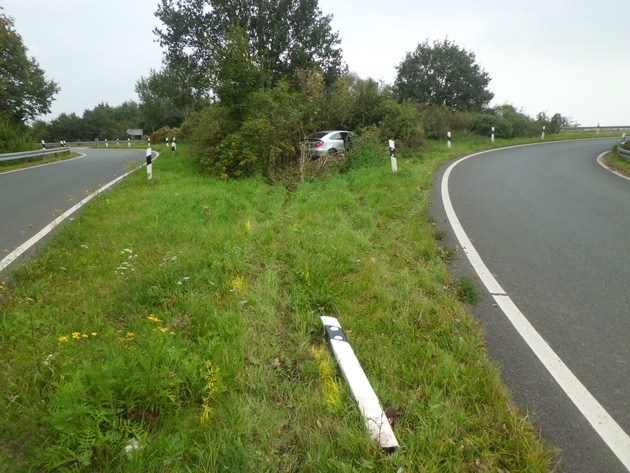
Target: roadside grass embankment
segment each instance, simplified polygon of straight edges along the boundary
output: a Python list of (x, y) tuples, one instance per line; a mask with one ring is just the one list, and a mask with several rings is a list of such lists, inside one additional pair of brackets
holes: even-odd
[[(474, 295), (474, 288), (451, 281), (445, 264), (449, 253), (439, 248), (429, 212), (428, 193), (435, 168), (446, 159), (487, 147), (487, 140), (456, 142), (449, 151), (442, 142), (424, 153), (399, 155), (399, 173), (392, 174), (386, 147), (380, 161), (320, 180), (306, 180), (292, 191), (257, 180), (226, 181), (200, 176), (193, 160), (181, 144), (174, 157), (166, 151), (154, 164), (154, 180), (139, 171), (111, 191), (95, 199), (30, 261), (13, 270), (9, 281), (0, 288), (0, 375), (0, 471), (114, 471), (135, 472), (196, 471), (299, 471), (304, 472), (375, 471), (548, 471), (553, 465), (554, 450), (543, 444), (525, 418), (514, 409), (495, 366), (487, 359), (480, 329), (457, 294)], [(320, 314), (337, 316), (392, 423), (402, 449), (386, 455), (368, 437), (360, 415), (322, 335)]]
[(630, 160), (621, 157), (617, 150), (613, 150), (604, 157), (604, 162), (610, 167), (626, 176), (630, 177)]

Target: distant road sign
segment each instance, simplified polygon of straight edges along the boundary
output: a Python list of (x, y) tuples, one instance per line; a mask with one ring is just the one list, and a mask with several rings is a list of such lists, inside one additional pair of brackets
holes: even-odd
[(133, 136), (143, 136), (143, 130), (141, 129), (127, 129), (126, 131), (128, 135)]

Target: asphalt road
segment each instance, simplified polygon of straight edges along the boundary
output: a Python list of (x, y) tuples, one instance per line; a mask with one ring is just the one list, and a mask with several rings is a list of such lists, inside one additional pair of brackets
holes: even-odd
[(63, 161), (43, 166), (33, 167), (13, 172), (0, 173), (0, 260), (6, 257), (10, 252), (36, 234), (58, 216), (83, 199), (89, 194), (143, 162), (146, 151), (122, 148), (118, 149), (85, 149), (72, 149), (86, 155), (81, 158)]
[[(448, 189), (453, 208), (462, 226), (484, 263), (506, 293), (547, 343), (625, 433), (630, 430), (630, 182), (606, 170), (596, 162), (596, 157), (616, 141), (607, 139), (564, 142), (514, 148), (482, 154), (460, 162), (450, 173)], [(544, 439), (562, 450), (560, 472), (623, 472), (627, 470), (572, 402), (533, 353), (480, 282), (482, 299), (472, 310), (485, 331), (490, 356), (498, 365), (518, 407), (527, 414)], [(434, 214), (441, 229), (452, 230), (445, 216), (440, 188), (445, 166), (439, 172), (433, 192)], [(455, 278), (475, 275), (461, 250), (451, 269)], [(460, 244), (450, 231), (444, 245), (454, 248)]]

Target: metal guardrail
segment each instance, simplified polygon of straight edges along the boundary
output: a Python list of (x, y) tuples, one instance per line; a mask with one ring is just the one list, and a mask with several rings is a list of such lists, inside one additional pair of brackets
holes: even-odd
[(618, 149), (618, 153), (621, 158), (625, 160), (630, 160), (630, 150), (628, 150), (619, 146)]
[(568, 132), (591, 131), (601, 131), (605, 132), (622, 131), (630, 131), (630, 125), (625, 126), (578, 126), (562, 127), (561, 130), (563, 132)]
[(69, 148), (65, 147), (57, 147), (59, 148), (44, 149), (31, 151), (11, 153), (0, 154), (0, 161), (8, 161), (24, 159), (40, 157), (44, 157), (45, 155), (62, 153), (69, 152)]

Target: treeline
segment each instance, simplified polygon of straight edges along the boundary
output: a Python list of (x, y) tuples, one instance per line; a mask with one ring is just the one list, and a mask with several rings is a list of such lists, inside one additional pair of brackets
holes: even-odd
[[(101, 103), (91, 110), (85, 110), (82, 116), (73, 113), (69, 114), (63, 113), (56, 118), (49, 122), (38, 120), (34, 121), (29, 129), (33, 141), (57, 142), (63, 140), (67, 142), (102, 140), (107, 139), (111, 141), (119, 140), (126, 141), (128, 137), (127, 129), (143, 129), (146, 134), (151, 134), (153, 125), (147, 118), (141, 104), (128, 100), (121, 105), (113, 107), (105, 103)], [(181, 118), (162, 121), (158, 126), (177, 126), (181, 124)]]

